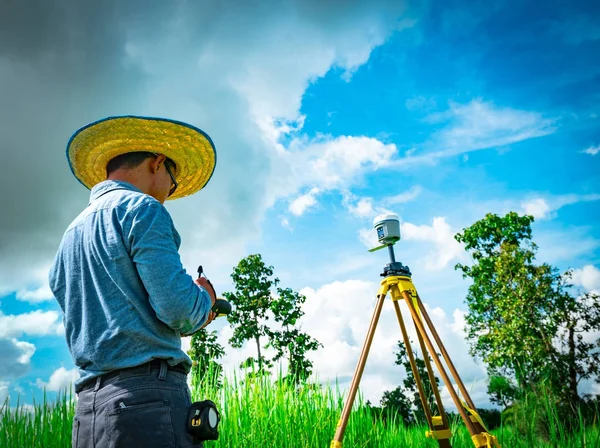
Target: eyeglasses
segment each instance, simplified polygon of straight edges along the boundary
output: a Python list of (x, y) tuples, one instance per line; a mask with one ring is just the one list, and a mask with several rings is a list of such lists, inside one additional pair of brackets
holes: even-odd
[(171, 178), (172, 184), (173, 184), (169, 192), (169, 197), (175, 192), (178, 186), (178, 184), (170, 168), (168, 162), (167, 164), (165, 160), (165, 167), (168, 173)]
[[(174, 169), (175, 167), (174, 162), (170, 161), (172, 160), (168, 158), (166, 158), (164, 162), (164, 166), (170, 177), (172, 182), (172, 184), (168, 197), (170, 197), (176, 190), (178, 186), (178, 184), (169, 165), (172, 164)], [(155, 153), (153, 153), (157, 158), (159, 154)]]

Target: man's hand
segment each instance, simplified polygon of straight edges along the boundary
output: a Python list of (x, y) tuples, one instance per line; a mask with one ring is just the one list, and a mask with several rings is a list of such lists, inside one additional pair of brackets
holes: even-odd
[[(195, 283), (205, 289), (208, 293), (211, 299), (212, 304), (211, 305), (211, 310), (216, 302), (216, 294), (214, 289), (211, 283), (206, 277), (200, 276), (195, 281)], [(204, 325), (201, 328), (205, 327), (213, 321), (216, 317), (216, 313), (210, 311), (208, 318)]]

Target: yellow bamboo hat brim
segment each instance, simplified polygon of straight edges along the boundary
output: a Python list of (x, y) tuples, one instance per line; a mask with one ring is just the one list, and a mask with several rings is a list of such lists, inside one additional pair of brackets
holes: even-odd
[(216, 151), (213, 143), (209, 136), (201, 130), (189, 124), (169, 119), (135, 116), (117, 116), (103, 119), (89, 124), (76, 131), (67, 143), (67, 158), (71, 169), (76, 178), (89, 189), (106, 179), (106, 168), (109, 161), (115, 157), (130, 152), (153, 152), (162, 154), (174, 161), (176, 165), (175, 177), (178, 183), (178, 188), (168, 200), (184, 197), (195, 193), (204, 187), (210, 179), (216, 166)]

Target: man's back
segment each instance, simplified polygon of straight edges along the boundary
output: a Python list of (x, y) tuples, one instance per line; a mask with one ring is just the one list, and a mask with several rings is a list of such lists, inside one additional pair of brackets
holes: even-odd
[(197, 287), (182, 267), (178, 253), (180, 238), (167, 211), (158, 201), (125, 182), (105, 181), (92, 188), (90, 204), (73, 222), (66, 231), (50, 273), (50, 286), (65, 315), (66, 338), (75, 363), (81, 369), (78, 384), (108, 372), (140, 365), (154, 358), (165, 359), (171, 365), (180, 365), (188, 371), (192, 363), (181, 349), (180, 334), (195, 332), (206, 319), (211, 303), (205, 291)]

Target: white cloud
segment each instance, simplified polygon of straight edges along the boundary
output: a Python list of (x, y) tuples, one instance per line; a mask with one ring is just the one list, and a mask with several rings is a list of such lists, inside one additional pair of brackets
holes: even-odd
[(4, 381), (0, 381), (0, 407), (2, 406), (7, 398), (9, 393), (8, 391), (9, 385), (11, 383)]
[(0, 338), (18, 337), (24, 334), (35, 336), (39, 336), (55, 334), (61, 334), (61, 330), (62, 320), (58, 312), (54, 311), (43, 311), (37, 310), (32, 312), (16, 315), (5, 315), (0, 312)]
[(538, 219), (546, 217), (552, 209), (548, 204), (545, 199), (541, 198), (536, 198), (521, 203), (521, 207), (526, 214), (531, 215), (535, 218)]
[(379, 246), (380, 244), (378, 240), (376, 232), (372, 228), (364, 229), (358, 229), (358, 236), (360, 241), (369, 249), (374, 248)]
[[(532, 138), (554, 133), (554, 120), (544, 118), (538, 113), (506, 108), (500, 108), (489, 102), (485, 102), (476, 99), (465, 105), (454, 103), (450, 103), (450, 111), (437, 117), (451, 120), (452, 125), (440, 132), (439, 137), (459, 153), (466, 152), (461, 148), (474, 149), (480, 149), (501, 146)], [(430, 119), (434, 121), (436, 117), (431, 115)]]
[(395, 144), (385, 144), (374, 138), (344, 136), (325, 142), (312, 145), (307, 151), (313, 156), (308, 163), (309, 170), (308, 174), (313, 180), (324, 188), (329, 189), (337, 188), (344, 186), (365, 172), (376, 170), (390, 165), (393, 157), (397, 152)]
[(404, 203), (411, 201), (418, 197), (422, 192), (422, 186), (416, 185), (412, 187), (408, 191), (392, 196), (388, 196), (383, 199), (383, 202), (388, 205), (392, 205)]
[(319, 192), (319, 188), (312, 188), (309, 192), (302, 195), (298, 197), (291, 202), (289, 206), (289, 211), (296, 216), (300, 216), (304, 214), (307, 210), (316, 205), (317, 201), (316, 196)]
[(392, 213), (385, 208), (375, 205), (373, 197), (360, 197), (353, 194), (349, 191), (344, 191), (343, 196), (342, 205), (348, 210), (351, 215), (361, 218), (367, 218), (372, 219), (377, 215), (385, 213)]
[(371, 217), (375, 216), (376, 212), (374, 207), (372, 198), (362, 197), (364, 198), (359, 198), (355, 204), (348, 204), (347, 207), (350, 213), (359, 217)]
[(446, 124), (442, 129), (433, 134), (433, 138), (422, 147), (424, 153), (399, 159), (395, 164), (401, 167), (408, 167), (414, 164), (431, 164), (442, 158), (450, 157), (474, 151), (503, 146), (550, 134), (556, 131), (555, 120), (544, 118), (540, 113), (507, 108), (501, 108), (490, 102), (475, 99), (466, 104), (450, 103), (450, 108), (446, 112), (430, 114), (425, 121), (438, 124), (442, 122)]
[(596, 145), (598, 146), (590, 146), (590, 147), (580, 152), (587, 154), (594, 156), (600, 152), (600, 145)]
[(281, 222), (280, 220), (282, 227), (283, 227), (291, 231), (293, 231), (293, 229), (289, 221), (286, 217), (281, 217)]
[(596, 290), (600, 291), (600, 269), (593, 265), (587, 265), (582, 268), (572, 270), (572, 280), (575, 285), (581, 286), (588, 292), (594, 291)]
[(426, 255), (425, 264), (426, 269), (437, 270), (442, 269), (448, 266), (451, 261), (464, 259), (465, 253), (462, 245), (454, 239), (455, 232), (447, 222), (445, 217), (434, 217), (431, 225), (417, 225), (406, 222), (401, 222), (401, 234), (403, 239), (409, 240), (423, 241), (433, 243), (434, 248)]
[(17, 340), (13, 338), (0, 338), (0, 379), (11, 377), (19, 377), (24, 375), (30, 370), (30, 361), (35, 351), (35, 347), (33, 344), (26, 342)]
[[(279, 152), (274, 163), (278, 166), (269, 182), (272, 202), (281, 197), (292, 196), (305, 187), (312, 190), (293, 199), (289, 208), (294, 215), (301, 216), (308, 208), (317, 205), (317, 194), (335, 190), (344, 192), (356, 183), (361, 181), (365, 174), (390, 166), (397, 150), (394, 144), (385, 144), (374, 138), (345, 136), (332, 139), (306, 142), (302, 139), (293, 139), (285, 150)], [(358, 213), (368, 213), (368, 199), (365, 199), (359, 209), (353, 206), (352, 211)]]
[(45, 390), (57, 392), (71, 389), (73, 384), (79, 377), (79, 373), (77, 368), (68, 370), (63, 367), (60, 367), (52, 373), (48, 381), (46, 382), (38, 378), (36, 381), (36, 385), (41, 389), (46, 388)]
[(436, 109), (437, 105), (435, 99), (436, 98), (429, 98), (422, 96), (415, 96), (410, 98), (405, 101), (405, 105), (408, 110), (413, 111), (424, 111), (428, 112)]
[[(15, 284), (12, 279), (6, 282), (0, 282), (0, 296), (16, 291), (16, 299), (34, 304), (53, 300), (54, 297), (49, 287), (48, 280), (48, 275), (51, 265), (47, 260), (32, 259), (32, 267), (27, 269), (28, 276), (24, 282), (20, 273), (15, 275), (18, 280), (16, 284), (20, 284), (19, 288), (15, 288)], [(0, 280), (2, 273), (0, 269)]]
[[(596, 250), (600, 245), (600, 240), (596, 239), (590, 235), (587, 228), (572, 226), (565, 230), (548, 230), (536, 234), (535, 240), (539, 247), (536, 257), (539, 260), (550, 264), (565, 263), (576, 264), (580, 262), (578, 259), (582, 256), (588, 256)], [(568, 244), (564, 243), (568, 240)]]
[(352, 215), (362, 218), (374, 218), (379, 215), (384, 214), (396, 213), (388, 208), (390, 206), (408, 202), (413, 200), (422, 192), (422, 188), (417, 185), (406, 191), (396, 195), (383, 197), (380, 201), (382, 205), (376, 205), (374, 199), (370, 197), (358, 197), (349, 192), (345, 192), (342, 203)]
[(564, 195), (550, 196), (546, 198), (539, 197), (535, 197), (521, 202), (521, 207), (525, 213), (533, 216), (537, 219), (550, 219), (556, 216), (555, 212), (565, 206), (583, 202), (588, 202), (600, 200), (600, 194), (588, 194), (584, 195), (570, 194)]
[(53, 294), (48, 285), (45, 285), (33, 290), (20, 289), (17, 293), (17, 299), (31, 303), (38, 303), (46, 301), (54, 300)]

